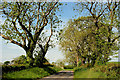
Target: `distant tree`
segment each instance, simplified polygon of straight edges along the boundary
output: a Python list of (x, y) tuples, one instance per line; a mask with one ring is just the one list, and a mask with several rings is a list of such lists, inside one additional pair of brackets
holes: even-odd
[(59, 59), (56, 61), (56, 63), (57, 65), (63, 68), (64, 68), (65, 63), (63, 63), (65, 62)]
[(55, 62), (52, 62), (52, 65), (56, 65)]
[[(115, 42), (114, 45), (110, 48), (108, 47), (109, 42), (107, 40), (109, 33), (106, 31), (108, 31), (107, 24), (105, 24), (101, 22), (99, 22), (98, 26), (101, 27), (97, 30), (95, 25), (93, 21), (95, 20), (90, 16), (86, 16), (88, 17), (81, 17), (77, 19), (71, 20), (68, 22), (68, 26), (63, 29), (60, 36), (60, 46), (63, 51), (65, 51), (66, 58), (70, 60), (68, 61), (76, 61), (78, 67), (79, 63), (79, 61), (80, 59), (83, 66), (86, 62), (87, 63), (92, 66), (94, 66), (96, 62), (97, 63), (105, 63), (105, 62), (110, 60), (110, 56), (114, 54), (112, 54), (112, 50), (118, 50), (118, 45), (117, 47)], [(109, 55), (107, 59), (106, 58), (106, 51), (108, 54), (109, 48), (111, 51), (110, 53), (109, 51)], [(98, 38), (98, 34), (95, 33), (100, 33)], [(116, 34), (112, 34), (112, 36), (114, 35)]]
[(17, 64), (27, 64), (27, 62), (28, 64), (27, 59), (25, 55), (21, 55), (21, 56), (14, 58), (15, 59), (11, 61), (12, 63)]
[[(92, 35), (91, 29), (92, 25), (93, 26), (91, 22), (92, 22), (92, 18), (90, 17), (82, 17), (77, 19), (71, 20), (68, 22), (68, 26), (62, 30), (64, 31), (62, 33), (61, 31), (60, 39), (61, 37), (60, 41), (60, 45), (62, 50), (65, 51), (66, 59), (70, 59), (67, 61), (71, 61), (72, 62), (77, 66), (79, 65), (79, 61), (81, 58), (81, 61), (84, 65), (87, 58), (88, 52), (87, 54), (88, 50), (87, 48), (89, 48), (88, 43), (89, 42), (90, 45), (90, 41), (87, 42), (86, 42), (90, 37), (88, 39), (88, 35), (89, 37), (91, 33)], [(93, 30), (94, 28), (94, 27), (92, 28)], [(91, 44), (93, 42), (92, 40)]]
[(6, 61), (5, 60), (4, 65), (6, 65), (10, 64), (10, 61)]

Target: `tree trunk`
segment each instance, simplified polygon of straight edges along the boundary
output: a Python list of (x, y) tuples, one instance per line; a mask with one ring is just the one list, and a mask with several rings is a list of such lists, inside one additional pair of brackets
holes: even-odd
[(84, 65), (86, 60), (86, 58), (84, 56), (82, 60), (82, 65)]
[(88, 55), (88, 61), (87, 59), (88, 63), (88, 67), (90, 67), (90, 59)]
[(44, 59), (46, 52), (41, 53), (43, 54), (38, 54), (38, 58), (36, 64), (36, 66), (41, 67), (45, 66), (43, 65), (44, 61)]
[(93, 57), (91, 60), (91, 67), (94, 67), (97, 57)]
[(91, 65), (91, 67), (94, 67), (95, 63), (95, 60), (92, 60)]
[(29, 62), (29, 66), (32, 67), (34, 62), (33, 54), (33, 50), (32, 52), (30, 49), (26, 51), (27, 57), (27, 61)]
[(76, 57), (77, 61), (76, 59), (77, 63), (77, 68), (79, 65), (79, 59), (77, 55)]

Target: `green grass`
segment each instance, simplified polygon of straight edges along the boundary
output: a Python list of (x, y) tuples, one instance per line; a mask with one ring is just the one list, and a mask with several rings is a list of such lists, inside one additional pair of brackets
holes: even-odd
[(27, 78), (31, 79), (42, 78), (49, 75), (57, 72), (61, 70), (61, 69), (56, 67), (52, 67), (48, 66), (50, 67), (38, 68), (40, 67), (35, 67), (23, 70), (14, 72), (10, 72), (3, 74), (3, 78), (9, 78), (16, 79)]
[(119, 72), (120, 74), (119, 70), (120, 72), (120, 69), (117, 67), (120, 67), (120, 65), (117, 65), (120, 63), (116, 62), (107, 62), (106, 66), (105, 64), (97, 65), (96, 66), (91, 68), (87, 68), (87, 66), (85, 66), (85, 65), (74, 69), (74, 78), (116, 78), (120, 77)]
[(74, 74), (74, 78), (105, 78), (104, 74), (100, 72), (95, 72), (91, 69), (87, 69), (80, 71), (76, 71)]
[(108, 62), (105, 64), (111, 64), (112, 63), (116, 64), (120, 64), (120, 62)]

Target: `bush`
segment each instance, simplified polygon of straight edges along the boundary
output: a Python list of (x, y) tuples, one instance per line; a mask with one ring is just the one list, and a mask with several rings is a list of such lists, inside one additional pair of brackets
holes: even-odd
[(24, 65), (20, 66), (22, 65), (17, 66), (13, 65), (14, 66), (7, 65), (9, 66), (3, 65), (2, 68), (2, 72), (5, 73), (9, 72), (18, 71), (29, 68), (28, 66), (22, 66)]
[(63, 67), (65, 68), (63, 69), (73, 69), (74, 67), (75, 66), (68, 65)]
[(96, 72), (102, 72), (109, 78), (116, 78), (120, 77), (120, 65), (112, 63), (105, 65), (96, 66), (92, 69)]
[(79, 71), (83, 71), (88, 69), (87, 65), (85, 65), (78, 67), (74, 68), (74, 72)]
[(16, 79), (20, 80), (25, 79), (26, 80), (26, 79), (30, 80), (34, 80), (39, 79), (52, 74), (57, 72), (61, 70), (61, 68), (53, 66), (54, 67), (48, 66), (43, 67), (45, 68), (34, 67), (19, 71), (11, 72), (6, 73), (2, 75), (4, 80), (6, 80), (7, 78), (7, 80), (11, 79), (15, 79), (16, 80)]
[(6, 61), (5, 60), (4, 65), (6, 65), (10, 64), (10, 61)]

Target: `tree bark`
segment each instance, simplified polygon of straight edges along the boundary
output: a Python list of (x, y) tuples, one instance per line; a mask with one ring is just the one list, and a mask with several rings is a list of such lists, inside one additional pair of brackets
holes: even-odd
[(33, 56), (33, 52), (30, 51), (32, 50), (28, 50), (26, 51), (27, 57), (27, 61), (29, 62), (29, 66), (32, 67), (33, 67), (34, 60)]
[(79, 65), (79, 58), (80, 57), (76, 56), (77, 60), (76, 59), (77, 63), (77, 68)]

